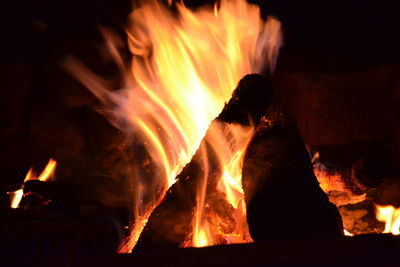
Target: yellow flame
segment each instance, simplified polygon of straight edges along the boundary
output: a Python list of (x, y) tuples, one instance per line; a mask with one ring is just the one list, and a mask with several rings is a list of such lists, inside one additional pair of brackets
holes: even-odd
[(199, 230), (199, 231), (198, 235), (195, 235), (193, 242), (195, 245), (195, 247), (204, 247), (208, 245), (208, 240), (207, 235), (203, 229)]
[(386, 206), (376, 205), (376, 216), (377, 220), (385, 223), (385, 228), (383, 232), (384, 233), (391, 233), (394, 235), (399, 235), (400, 233), (400, 208), (395, 208), (394, 206), (388, 205)]
[[(124, 86), (121, 90), (112, 92), (105, 86), (105, 82), (79, 63), (71, 61), (68, 66), (70, 71), (103, 102), (112, 106), (109, 117), (111, 122), (129, 135), (140, 139), (152, 159), (155, 171), (153, 177), (142, 177), (138, 171), (133, 177), (139, 191), (146, 187), (147, 192), (154, 192), (154, 197), (149, 200), (143, 199), (143, 192), (136, 192), (137, 201), (134, 209), (137, 220), (130, 238), (120, 251), (128, 252), (133, 248), (147, 218), (159, 203), (182, 169), (191, 159), (198, 148), (211, 122), (221, 111), (224, 105), (229, 99), (237, 83), (245, 74), (262, 71), (266, 67), (273, 69), (281, 40), (280, 23), (272, 17), (265, 21), (261, 20), (259, 7), (242, 0), (221, 0), (218, 6), (200, 8), (191, 11), (181, 3), (175, 3), (176, 12), (172, 12), (168, 6), (154, 0), (149, 0), (130, 14), (130, 26), (127, 31), (129, 48), (132, 54), (132, 60), (129, 67), (124, 67), (116, 48), (116, 42), (110, 34), (106, 34), (107, 43), (125, 78)], [(227, 184), (234, 184), (237, 192), (240, 171), (231, 172), (227, 166), (226, 174)], [(230, 201), (237, 202), (231, 192)], [(224, 160), (224, 164), (231, 161), (229, 157)], [(149, 180), (152, 185), (150, 189), (147, 185)], [(234, 157), (235, 151), (229, 156)]]
[(51, 158), (50, 159), (45, 168), (41, 173), (39, 176), (36, 176), (32, 169), (32, 168), (29, 170), (24, 180), (24, 182), (31, 180), (39, 180), (44, 182), (49, 180), (52, 178), (53, 178), (55, 170), (57, 164), (56, 161)]
[[(191, 246), (200, 247), (230, 243), (243, 243), (252, 242), (248, 229), (244, 199), (244, 194), (241, 183), (242, 173), (242, 164), (245, 150), (251, 138), (253, 131), (253, 127), (245, 127), (240, 125), (223, 123), (214, 121), (210, 128), (205, 140), (217, 155), (218, 164), (222, 171), (220, 177), (204, 177), (203, 187), (198, 191), (196, 213), (194, 217), (192, 242), (185, 242), (182, 246), (187, 247)], [(206, 211), (205, 207), (209, 205), (205, 199), (207, 193), (206, 186), (208, 179), (217, 179), (218, 183), (217, 190), (224, 195), (228, 203), (234, 210), (232, 214), (233, 220), (234, 228), (227, 232), (222, 231), (218, 226), (220, 218), (213, 208)], [(202, 149), (202, 155), (206, 154), (206, 150)], [(203, 157), (207, 162), (207, 157)], [(208, 170), (203, 173), (208, 174)], [(228, 210), (223, 212), (230, 212)]]
[(44, 170), (37, 179), (44, 182), (49, 180), (53, 177), (56, 166), (56, 161), (52, 159), (50, 159), (46, 166)]
[(10, 198), (10, 207), (14, 209), (18, 208), (23, 196), (23, 189), (19, 189), (13, 192), (10, 192), (8, 193)]

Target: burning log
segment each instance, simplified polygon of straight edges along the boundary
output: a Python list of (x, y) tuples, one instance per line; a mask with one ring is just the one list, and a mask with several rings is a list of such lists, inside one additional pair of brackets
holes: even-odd
[(257, 127), (252, 140), (248, 147), (244, 161), (243, 170), (243, 186), (245, 194), (247, 207), (247, 218), (252, 238), (256, 241), (272, 239), (284, 239), (303, 238), (323, 236), (339, 236), (342, 232), (341, 219), (336, 207), (330, 203), (327, 197), (321, 189), (313, 172), (311, 161), (295, 122), (291, 115), (282, 105), (275, 103), (270, 108)]
[(177, 179), (178, 181), (168, 191), (164, 200), (153, 212), (149, 219), (137, 245), (138, 250), (155, 248), (160, 247), (179, 247), (185, 240), (187, 235), (190, 234), (192, 217), (196, 204), (196, 193), (201, 181), (202, 171), (199, 162), (201, 162), (201, 156), (198, 152), (192, 160), (183, 170)]
[[(216, 153), (208, 142), (208, 137), (212, 130), (209, 129), (197, 152), (189, 164), (186, 166), (178, 177), (176, 182), (167, 193), (165, 199), (153, 212), (137, 244), (137, 249), (140, 250), (158, 247), (179, 247), (192, 238), (192, 223), (196, 207), (199, 200), (197, 196), (199, 188), (205, 186), (206, 193), (205, 197), (206, 209), (219, 215), (218, 222), (214, 222), (219, 233), (215, 233), (216, 243), (220, 244), (226, 242), (218, 237), (221, 234), (229, 234), (238, 222), (232, 217), (233, 211), (233, 207), (227, 201), (223, 193), (217, 190), (218, 183), (222, 173), (222, 169), (218, 164)], [(259, 75), (251, 74), (253, 75), (246, 75), (239, 83), (229, 103), (225, 105), (224, 109), (218, 118), (214, 120), (213, 124), (224, 123), (235, 123), (247, 126), (258, 121), (265, 112), (272, 97), (273, 92), (272, 88), (267, 82), (265, 78)], [(210, 165), (205, 169), (202, 163), (206, 161)], [(204, 176), (208, 176), (208, 180), (204, 181)]]

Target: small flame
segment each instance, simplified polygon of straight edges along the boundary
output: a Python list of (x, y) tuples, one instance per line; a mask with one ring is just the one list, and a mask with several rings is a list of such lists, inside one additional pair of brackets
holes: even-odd
[(38, 180), (43, 182), (51, 180), (53, 178), (55, 170), (57, 164), (56, 161), (51, 158), (50, 159), (45, 168), (41, 173), (39, 176), (36, 176), (32, 168), (29, 170), (24, 180), (24, 182), (31, 180)]
[[(24, 182), (31, 180), (38, 180), (44, 182), (48, 181), (53, 178), (55, 170), (57, 164), (56, 161), (51, 158), (50, 159), (45, 168), (39, 176), (36, 176), (32, 168), (28, 171), (25, 177)], [(13, 208), (18, 208), (23, 196), (23, 186), (22, 184), (21, 188), (13, 192), (9, 192), (10, 200), (10, 207)]]
[[(259, 7), (242, 0), (220, 0), (218, 5), (191, 10), (180, 3), (169, 2), (169, 6), (154, 0), (146, 1), (130, 15), (131, 26), (127, 30), (129, 48), (132, 54), (132, 60), (129, 68), (124, 65), (116, 47), (118, 42), (109, 34), (105, 34), (110, 51), (125, 77), (123, 89), (111, 92), (104, 81), (78, 62), (67, 62), (67, 68), (109, 108), (108, 117), (111, 123), (129, 135), (141, 140), (152, 161), (152, 175), (140, 173), (141, 166), (134, 166), (133, 180), (137, 186), (135, 214), (136, 222), (128, 242), (123, 245), (119, 252), (128, 252), (132, 250), (149, 215), (162, 200), (166, 192), (183, 168), (193, 157), (208, 129), (212, 120), (216, 118), (230, 97), (239, 80), (246, 74), (263, 71), (265, 67), (273, 71), (281, 42), (280, 21), (270, 17), (266, 22), (261, 19)], [(237, 207), (239, 202), (234, 195), (239, 191), (240, 179), (240, 170), (230, 171), (228, 165), (226, 170), (221, 188), (234, 188), (227, 194), (233, 206)], [(241, 157), (230, 151), (231, 155), (225, 158), (223, 164), (227, 164), (234, 158)], [(204, 206), (200, 196), (198, 211), (202, 210)], [(170, 5), (175, 5), (176, 12), (171, 11)], [(203, 231), (201, 236), (207, 235), (207, 231)]]
[(57, 164), (55, 160), (51, 159), (50, 159), (46, 166), (44, 170), (39, 176), (37, 179), (43, 182), (50, 180), (53, 178), (55, 170)]
[(13, 192), (9, 192), (8, 194), (10, 198), (10, 207), (14, 209), (18, 208), (23, 196), (23, 189), (19, 189)]
[(355, 235), (351, 233), (345, 229), (344, 230), (344, 235), (347, 236), (353, 236)]
[(384, 233), (391, 233), (394, 235), (399, 235), (400, 233), (400, 208), (395, 208), (394, 206), (388, 205), (386, 206), (376, 205), (376, 216), (377, 220), (385, 223), (385, 228), (383, 232)]

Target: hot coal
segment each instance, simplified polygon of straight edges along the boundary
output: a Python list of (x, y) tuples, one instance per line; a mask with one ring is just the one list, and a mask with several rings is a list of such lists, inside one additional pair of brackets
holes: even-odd
[(309, 154), (297, 129), (296, 123), (287, 109), (278, 103), (274, 103), (262, 119), (256, 129), (252, 140), (248, 147), (243, 166), (243, 176), (242, 180), (247, 204), (247, 216), (250, 232), (253, 240), (258, 241), (274, 239), (282, 239), (305, 238), (328, 236), (339, 236), (342, 232), (341, 218), (336, 207), (331, 203), (320, 187), (314, 174)]
[(376, 207), (374, 201), (370, 198), (365, 199), (367, 200), (357, 203), (344, 205), (339, 207), (339, 210), (342, 217), (343, 223), (345, 229), (352, 234), (356, 235), (376, 233), (382, 233), (384, 229), (384, 223), (377, 221), (376, 216)]

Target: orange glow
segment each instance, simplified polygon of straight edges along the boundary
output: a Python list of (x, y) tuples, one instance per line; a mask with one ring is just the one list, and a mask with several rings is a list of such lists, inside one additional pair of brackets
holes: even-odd
[[(176, 7), (176, 12), (172, 12), (168, 6), (153, 0), (149, 0), (130, 14), (130, 26), (127, 30), (129, 48), (133, 58), (129, 67), (125, 66), (118, 51), (117, 40), (109, 34), (105, 33), (108, 47), (125, 78), (123, 88), (117, 91), (110, 91), (105, 82), (78, 62), (67, 62), (69, 70), (105, 104), (111, 106), (108, 117), (112, 123), (130, 136), (140, 139), (151, 158), (155, 171), (153, 177), (142, 177), (140, 171), (134, 172), (132, 179), (137, 184), (135, 215), (136, 223), (129, 239), (119, 251), (128, 252), (133, 249), (150, 213), (162, 200), (169, 187), (176, 182), (176, 177), (196, 152), (211, 123), (221, 111), (224, 105), (229, 99), (239, 80), (246, 74), (274, 68), (281, 41), (280, 22), (271, 17), (266, 21), (261, 20), (259, 7), (242, 0), (221, 0), (218, 5), (190, 10), (181, 3), (168, 2)], [(215, 143), (215, 151), (221, 150), (224, 157), (219, 159), (224, 169), (224, 176), (218, 189), (226, 192), (230, 204), (243, 212), (244, 206), (241, 202), (240, 164), (245, 142), (238, 140), (240, 151), (226, 151), (226, 130), (213, 129), (220, 143)], [(214, 244), (208, 240), (204, 242), (204, 236), (209, 236), (198, 220), (194, 227), (199, 236), (194, 238), (199, 245)], [(197, 209), (200, 214), (204, 206), (204, 198), (199, 195)], [(153, 191), (155, 196), (144, 198), (142, 190), (146, 190), (146, 196)], [(233, 133), (237, 130), (232, 125)], [(200, 195), (206, 191), (199, 190)], [(204, 217), (197, 214), (196, 218)]]
[[(35, 175), (32, 168), (28, 171), (25, 177), (24, 182), (31, 180), (39, 180), (43, 182), (47, 181), (53, 178), (56, 166), (56, 161), (50, 158), (50, 159), (45, 168), (39, 176)], [(10, 207), (13, 208), (18, 208), (23, 196), (23, 184), (22, 187), (19, 189), (13, 192), (9, 192), (10, 200)]]
[(364, 186), (360, 183), (356, 182), (359, 180), (355, 176), (354, 172), (351, 172), (351, 177), (342, 177), (342, 173), (329, 170), (317, 161), (319, 161), (319, 153), (317, 152), (313, 157), (312, 161), (313, 163), (314, 173), (317, 179), (322, 190), (328, 195), (330, 202), (334, 203), (338, 207), (344, 205), (358, 203), (364, 201), (366, 197), (366, 193), (358, 194), (354, 193), (348, 186), (345, 181), (351, 179), (361, 191), (364, 190)]
[(400, 233), (400, 208), (395, 208), (394, 206), (388, 205), (386, 206), (376, 205), (376, 216), (377, 220), (385, 223), (385, 228), (383, 232), (384, 233), (391, 233), (394, 235), (399, 235)]

